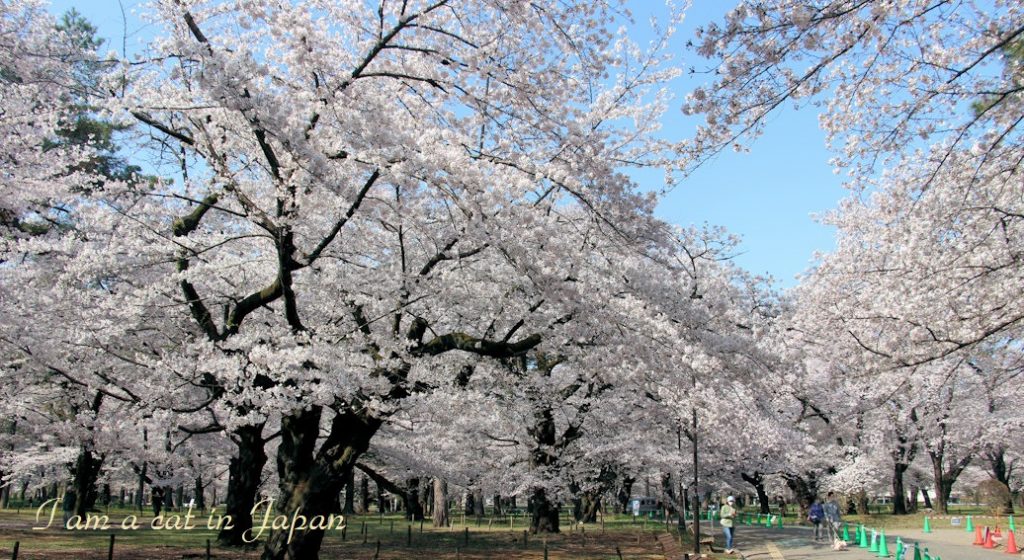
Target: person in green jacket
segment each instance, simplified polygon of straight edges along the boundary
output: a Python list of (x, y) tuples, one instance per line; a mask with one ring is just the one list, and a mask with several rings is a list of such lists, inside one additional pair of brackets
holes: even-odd
[(725, 552), (728, 554), (734, 554), (733, 542), (734, 538), (734, 521), (738, 514), (735, 505), (735, 498), (732, 496), (728, 496), (726, 503), (720, 510), (720, 520), (725, 538)]

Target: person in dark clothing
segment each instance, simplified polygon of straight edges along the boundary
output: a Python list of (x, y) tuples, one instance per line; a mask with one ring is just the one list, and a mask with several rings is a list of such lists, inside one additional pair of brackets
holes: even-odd
[(159, 487), (153, 487), (151, 493), (151, 497), (152, 505), (155, 517), (160, 515), (162, 507), (164, 503), (164, 494), (163, 490)]

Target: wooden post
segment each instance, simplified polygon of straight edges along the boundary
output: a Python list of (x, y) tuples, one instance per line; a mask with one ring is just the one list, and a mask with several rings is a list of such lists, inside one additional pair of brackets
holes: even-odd
[(420, 523), (419, 531), (422, 535), (423, 532), (424, 520), (422, 519), (421, 518)]
[(525, 528), (523, 531), (523, 543), (524, 549), (527, 548), (528, 544), (528, 532)]
[(469, 534), (469, 528), (465, 526), (464, 531), (464, 543), (467, 547), (468, 546)]
[(211, 560), (211, 543), (210, 539), (206, 539), (206, 559), (204, 560)]
[(367, 532), (365, 519), (361, 524), (361, 534), (365, 535)]
[(617, 556), (619, 560), (623, 560), (623, 557), (620, 548), (617, 546), (616, 545), (616, 550)]
[(548, 560), (548, 548), (546, 544), (544, 546), (544, 557), (543, 555), (544, 560)]
[(412, 526), (408, 524), (407, 529), (407, 546), (411, 546), (412, 539), (411, 534), (412, 536)]
[(18, 556), (19, 549), (20, 543), (19, 541), (15, 541), (14, 545), (13, 550), (12, 560), (17, 560)]
[(390, 528), (389, 533), (393, 533), (394, 529), (394, 521), (393, 518), (390, 522)]
[(112, 532), (110, 535), (109, 547), (108, 552), (108, 560), (113, 560), (114, 548), (115, 536)]
[(342, 527), (341, 537), (343, 542), (346, 540), (347, 525)]
[(375, 553), (373, 557), (373, 560), (379, 560), (380, 551), (381, 545), (381, 543), (379, 539), (377, 539)]

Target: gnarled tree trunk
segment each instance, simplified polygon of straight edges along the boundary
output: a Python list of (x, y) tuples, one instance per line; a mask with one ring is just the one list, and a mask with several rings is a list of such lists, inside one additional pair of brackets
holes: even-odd
[[(322, 413), (320, 406), (297, 411), (283, 417), (281, 423), (281, 440), (277, 455), (280, 495), (276, 508), (290, 517), (295, 511), (309, 519), (315, 516), (328, 516), (336, 513), (337, 497), (345, 481), (381, 424), (381, 420), (360, 416), (348, 410), (336, 413), (327, 436), (315, 452)], [(317, 560), (325, 531), (318, 528), (293, 532), (290, 536), (288, 531), (276, 531), (266, 540), (261, 560)]]
[(970, 462), (971, 456), (967, 454), (954, 462), (949, 468), (945, 468), (945, 458), (944, 445), (940, 445), (928, 452), (932, 462), (935, 491), (934, 511), (938, 514), (948, 514), (948, 501), (953, 486), (960, 475)]
[(263, 423), (251, 426), (241, 426), (232, 433), (238, 454), (230, 460), (227, 496), (225, 502), (226, 514), (231, 516), (233, 527), (229, 529), (226, 523), (220, 530), (217, 539), (220, 544), (227, 546), (244, 546), (243, 534), (252, 528), (253, 524), (251, 511), (255, 505), (263, 469), (268, 459), (264, 447), (264, 441), (262, 435)]
[(530, 531), (535, 534), (540, 533), (559, 533), (559, 510), (555, 505), (551, 503), (544, 489), (536, 486), (530, 496), (528, 506), (531, 513), (531, 522)]
[(765, 488), (763, 473), (756, 472), (749, 476), (745, 473), (740, 473), (743, 480), (754, 487), (758, 501), (760, 514), (770, 514), (770, 500)]
[(1007, 488), (1007, 499), (1003, 505), (1004, 515), (1010, 515), (1014, 514), (1013, 494), (1009, 490), (1011, 489), (1009, 484), (1013, 469), (1012, 465), (1008, 465), (1005, 459), (1005, 454), (1006, 448), (1004, 444), (997, 444), (987, 448), (984, 453), (984, 457), (988, 465), (988, 470), (993, 479), (997, 481)]

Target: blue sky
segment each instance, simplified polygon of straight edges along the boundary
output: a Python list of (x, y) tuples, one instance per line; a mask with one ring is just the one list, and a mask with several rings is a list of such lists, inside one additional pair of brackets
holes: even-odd
[[(657, 210), (660, 218), (681, 225), (720, 225), (743, 238), (735, 260), (742, 267), (756, 274), (771, 274), (782, 288), (796, 285), (795, 275), (807, 269), (815, 251), (829, 251), (834, 247), (833, 230), (815, 222), (811, 216), (832, 209), (846, 193), (841, 187), (841, 177), (834, 174), (828, 161), (832, 155), (824, 148), (824, 135), (818, 126), (816, 112), (807, 109), (796, 111), (787, 106), (771, 120), (765, 135), (750, 143), (747, 153), (724, 152), (665, 195)], [(128, 23), (122, 19), (122, 10), (117, 0), (52, 0), (51, 9), (57, 15), (74, 6), (99, 29), (100, 35), (107, 40), (106, 48), (130, 52), (154, 32), (132, 13), (137, 0), (122, 0)], [(694, 27), (721, 15), (729, 3), (716, 0), (694, 0), (695, 5), (677, 34), (676, 44), (683, 44)], [(693, 121), (684, 119), (676, 106), (671, 109), (666, 121), (666, 134), (677, 138), (690, 135)], [(645, 0), (633, 0), (633, 11), (637, 21), (644, 22), (658, 3)], [(660, 189), (661, 176), (652, 174), (649, 181)], [(681, 82), (677, 98), (684, 98), (688, 84)], [(637, 180), (644, 184), (644, 176), (637, 176)]]

